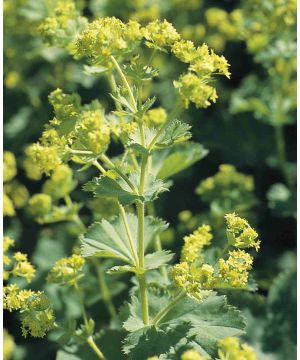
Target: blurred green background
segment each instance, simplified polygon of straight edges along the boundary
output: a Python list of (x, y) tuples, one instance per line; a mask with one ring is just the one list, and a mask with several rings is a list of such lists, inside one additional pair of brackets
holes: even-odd
[[(248, 319), (248, 334), (246, 339), (257, 351), (259, 359), (296, 359), (296, 331), (295, 273), (296, 225), (296, 127), (295, 48), (296, 38), (295, 1), (264, 0), (219, 1), (197, 0), (95, 0), (75, 2), (79, 12), (90, 19), (102, 16), (116, 16), (125, 21), (135, 19), (143, 23), (159, 18), (169, 20), (187, 39), (191, 39), (197, 44), (206, 43), (228, 59), (232, 75), (230, 80), (219, 79), (217, 83), (219, 98), (216, 104), (204, 110), (190, 108), (182, 117), (192, 125), (193, 140), (202, 143), (210, 152), (203, 160), (176, 176), (170, 192), (163, 194), (156, 205), (158, 215), (170, 222), (172, 230), (164, 235), (165, 246), (179, 253), (183, 236), (193, 230), (204, 221), (210, 221), (212, 226), (216, 225), (216, 241), (224, 236), (222, 218), (225, 211), (237, 211), (254, 223), (262, 241), (262, 247), (255, 259), (254, 276), (259, 286), (256, 294), (228, 294), (231, 303), (239, 305)], [(23, 184), (31, 195), (40, 191), (44, 178), (35, 182), (26, 175), (24, 167), (24, 150), (28, 144), (37, 141), (45, 123), (53, 116), (47, 94), (59, 87), (65, 92), (78, 92), (85, 104), (97, 97), (109, 111), (112, 107), (107, 81), (99, 76), (90, 77), (83, 72), (83, 63), (76, 61), (63, 49), (57, 46), (45, 46), (37, 27), (55, 9), (55, 0), (4, 0), (4, 150), (13, 152), (17, 158), (18, 172), (12, 187), (15, 192), (17, 184)], [(37, 225), (28, 214), (24, 203), (19, 209), (16, 205), (16, 215), (4, 217), (4, 232), (15, 238), (18, 250), (28, 253), (39, 271), (33, 287), (37, 289), (44, 287), (54, 298), (59, 295), (43, 282), (48, 270), (58, 258), (69, 254), (75, 242), (76, 230), (72, 224)], [(13, 314), (5, 312), (5, 327), (14, 338), (16, 344), (13, 359), (31, 359), (33, 354), (36, 359), (54, 359), (57, 345), (52, 341), (21, 338), (18, 322)], [(153, 63), (160, 71), (160, 80), (155, 82), (151, 91), (161, 99), (161, 105), (168, 109), (172, 108), (174, 99), (172, 82), (182, 70), (179, 63), (169, 63), (167, 55), (162, 55)], [(218, 173), (220, 164), (232, 164), (237, 172), (253, 176), (254, 189), (243, 190), (243, 178), (235, 181), (236, 173), (229, 174), (227, 180), (223, 178), (207, 200), (195, 190), (202, 181)], [(87, 194), (83, 194), (78, 187), (71, 196), (77, 201), (88, 199), (90, 206), (80, 210), (85, 223), (90, 222), (93, 205)], [(65, 309), (57, 302), (55, 311), (76, 314), (76, 307), (65, 293), (60, 296), (66, 300)], [(97, 172), (75, 173), (80, 185)], [(127, 294), (121, 288), (115, 301), (120, 305)], [(109, 151), (111, 155), (118, 154), (118, 146), (113, 144)], [(100, 310), (100, 318), (106, 319)]]

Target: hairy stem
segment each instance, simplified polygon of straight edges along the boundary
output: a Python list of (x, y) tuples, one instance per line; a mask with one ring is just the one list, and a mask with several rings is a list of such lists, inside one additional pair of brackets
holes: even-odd
[(140, 275), (138, 275), (142, 307), (142, 316), (144, 324), (146, 325), (149, 323), (148, 302), (147, 287), (145, 275), (144, 270), (145, 272), (144, 263), (144, 221), (145, 211), (143, 202), (137, 202), (138, 227), (138, 249), (139, 265)]
[(91, 348), (95, 353), (99, 359), (104, 360), (106, 359), (102, 352), (95, 342), (92, 336), (89, 336), (87, 340), (87, 342)]
[(164, 307), (155, 317), (153, 320), (153, 325), (158, 325), (159, 323), (169, 312), (186, 294), (185, 291), (180, 291), (171, 302)]
[(103, 154), (100, 156), (101, 160), (102, 160), (120, 176), (127, 184), (135, 194), (138, 194), (138, 191), (136, 187), (135, 186), (125, 174), (114, 165), (114, 163), (105, 155)]
[(127, 88), (131, 103), (135, 112), (137, 112), (137, 107), (135, 99), (133, 93), (125, 75), (124, 74), (120, 66), (114, 56), (112, 56), (110, 57), (115, 67), (123, 82), (126, 88)]

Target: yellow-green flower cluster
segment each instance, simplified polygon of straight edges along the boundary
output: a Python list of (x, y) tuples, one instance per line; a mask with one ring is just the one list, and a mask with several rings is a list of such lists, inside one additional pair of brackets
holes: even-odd
[(12, 201), (7, 194), (3, 193), (3, 215), (6, 216), (11, 217), (15, 215), (15, 211), (14, 206)]
[(8, 280), (10, 275), (18, 277), (22, 277), (26, 279), (28, 283), (30, 283), (35, 274), (35, 269), (33, 265), (27, 260), (27, 255), (20, 252), (15, 252), (12, 258), (7, 254), (10, 248), (14, 246), (14, 240), (8, 236), (4, 236), (3, 241), (3, 266), (9, 266), (13, 262), (12, 268), (9, 271), (6, 267), (3, 272), (3, 276), (4, 280)]
[(155, 20), (146, 25), (144, 29), (144, 36), (146, 40), (145, 44), (150, 48), (159, 49), (163, 49), (164, 47), (168, 47), (172, 46), (175, 42), (180, 39), (180, 35), (177, 32), (173, 25), (166, 20), (161, 21), (159, 20)]
[(15, 348), (15, 344), (13, 336), (8, 333), (7, 329), (4, 328), (3, 331), (3, 360), (9, 360), (11, 359)]
[(178, 89), (179, 93), (184, 104), (185, 108), (188, 108), (190, 102), (193, 102), (197, 108), (205, 108), (211, 105), (211, 102), (215, 103), (218, 97), (215, 88), (211, 86), (206, 84), (196, 75), (190, 72), (185, 74), (184, 74), (179, 77), (178, 81), (174, 81), (174, 85), (176, 89)]
[(4, 151), (3, 154), (3, 181), (6, 182), (10, 181), (16, 176), (17, 172), (16, 161), (15, 157), (13, 153), (8, 151)]
[(181, 261), (191, 263), (198, 259), (202, 250), (204, 246), (208, 246), (211, 242), (212, 239), (211, 228), (209, 225), (202, 225), (191, 234), (184, 237), (184, 245), (182, 249), (181, 257)]
[(105, 118), (102, 110), (95, 110), (93, 111), (87, 111), (83, 113), (78, 124), (76, 125), (74, 138), (75, 138), (74, 142), (72, 145), (72, 149), (92, 151), (93, 154), (98, 155), (106, 151), (108, 145), (110, 140), (110, 128)]
[(51, 15), (44, 19), (38, 30), (42, 36), (45, 43), (49, 45), (56, 45), (63, 46), (72, 51), (72, 42), (79, 31), (84, 29), (88, 21), (84, 18), (79, 16), (79, 13), (73, 0), (57, 0), (54, 2), (54, 6), (51, 10)]
[(47, 279), (49, 282), (63, 284), (72, 286), (76, 285), (79, 280), (83, 275), (82, 269), (85, 263), (85, 261), (83, 257), (74, 253), (71, 257), (67, 258), (63, 258), (57, 261), (52, 269), (49, 274)]
[(248, 271), (252, 269), (253, 260), (252, 256), (247, 253), (243, 250), (234, 250), (229, 252), (229, 258), (225, 261), (222, 257), (218, 263), (218, 277), (221, 284), (227, 286), (237, 288), (243, 288), (247, 285), (248, 279)]
[[(81, 100), (78, 94), (64, 94), (59, 88), (49, 95), (49, 100), (54, 108), (55, 116), (47, 125), (38, 143), (31, 145), (27, 150), (28, 155), (33, 162), (38, 165), (41, 171), (47, 174), (54, 170), (62, 164), (70, 159), (71, 154), (82, 151), (89, 152), (92, 157), (96, 157), (106, 150), (110, 140), (110, 129), (105, 118), (100, 104), (94, 103), (89, 105), (81, 106)], [(81, 162), (82, 155), (75, 155), (71, 158), (77, 162)]]
[[(42, 189), (44, 194), (39, 194), (42, 195), (46, 194), (50, 196), (53, 200), (57, 200), (63, 198), (69, 194), (76, 186), (77, 182), (72, 179), (72, 172), (71, 168), (64, 164), (62, 164), (54, 170), (50, 178), (44, 184)], [(49, 203), (49, 199), (47, 199), (44, 195), (43, 199), (42, 199), (40, 195), (39, 200), (43, 200), (44, 203)], [(47, 211), (46, 213), (50, 211), (51, 205), (51, 201), (50, 204), (46, 207)]]
[(234, 246), (238, 248), (247, 248), (254, 247), (258, 251), (260, 247), (260, 240), (258, 240), (258, 235), (256, 231), (249, 225), (248, 221), (239, 217), (234, 213), (229, 214), (225, 215), (227, 226), (227, 235), (229, 244)]
[(196, 351), (191, 349), (192, 350), (186, 350), (181, 356), (181, 360), (208, 360), (208, 358), (200, 354)]
[(40, 193), (33, 195), (30, 199), (28, 205), (28, 210), (32, 216), (36, 217), (40, 217), (49, 213), (52, 207), (52, 201), (51, 196), (41, 193)]
[(227, 164), (223, 164), (219, 166), (219, 171), (213, 176), (207, 178), (200, 183), (196, 189), (196, 193), (200, 195), (203, 200), (207, 202), (211, 202), (216, 199), (220, 199), (222, 198), (226, 199), (236, 197), (237, 201), (247, 196), (249, 197), (254, 190), (254, 184), (253, 177), (236, 171), (236, 168), (232, 165)]
[(54, 325), (54, 319), (53, 311), (50, 307), (50, 303), (47, 297), (41, 292), (38, 292), (28, 299), (27, 307), (21, 311), (22, 333), (23, 337), (27, 337), (28, 333), (34, 337), (44, 337), (48, 331), (52, 329)]
[(17, 173), (16, 159), (13, 153), (8, 151), (4, 151), (3, 156), (3, 178), (4, 184), (3, 191), (4, 189), (3, 198), (3, 215), (11, 217), (15, 215), (15, 208), (18, 209), (24, 207), (28, 201), (29, 195), (27, 188), (21, 184), (16, 181), (12, 181), (15, 177)]
[(13, 204), (14, 208), (19, 209), (19, 208), (23, 208), (27, 203), (29, 198), (29, 193), (26, 187), (23, 185), (15, 181), (13, 181), (13, 182), (5, 184), (4, 185), (4, 191), (6, 195), (10, 198)]
[(110, 56), (123, 56), (128, 53), (131, 53), (138, 45), (143, 35), (141, 29), (140, 24), (131, 20), (126, 24), (114, 17), (107, 17), (98, 19), (89, 24), (85, 30), (80, 34), (76, 41), (75, 48), (75, 55), (80, 58), (83, 57), (87, 57), (94, 63), (106, 63), (110, 61)]
[(174, 43), (172, 47), (172, 51), (179, 60), (189, 64), (188, 72), (181, 75), (178, 81), (174, 81), (174, 85), (178, 90), (186, 109), (188, 107), (190, 102), (195, 103), (196, 107), (206, 107), (211, 105), (211, 102), (216, 102), (217, 96), (216, 89), (208, 83), (212, 80), (214, 74), (222, 74), (229, 78), (230, 77), (230, 73), (228, 69), (229, 65), (224, 56), (216, 55), (213, 50), (210, 50), (206, 44), (204, 44), (196, 48), (192, 41), (186, 40), (181, 40)]
[[(187, 295), (200, 301), (209, 295), (210, 289), (226, 287), (243, 288), (247, 286), (249, 269), (251, 270), (253, 262), (252, 256), (240, 249), (230, 251), (217, 260), (214, 266), (204, 261), (203, 247), (209, 245), (212, 239), (211, 230), (208, 225), (203, 225), (190, 235), (184, 238), (185, 243), (182, 250), (181, 258), (181, 262), (172, 267), (170, 273), (176, 285), (180, 288), (185, 291)], [(230, 235), (234, 239), (226, 245), (225, 250), (231, 246), (238, 247), (256, 247), (258, 250), (259, 244), (256, 231), (253, 238), (253, 233), (249, 228), (253, 230), (245, 220), (238, 217), (234, 214), (227, 214), (225, 217), (228, 225), (227, 232), (231, 231)], [(244, 235), (243, 230), (246, 230)]]
[(220, 360), (256, 360), (257, 358), (254, 351), (248, 344), (244, 343), (240, 345), (238, 339), (233, 337), (227, 337), (218, 341), (218, 356)]
[(31, 153), (30, 146), (27, 146), (24, 151), (25, 155), (24, 159), (22, 164), (25, 171), (27, 177), (32, 180), (40, 180), (42, 177), (42, 173), (39, 166), (38, 165), (32, 158), (30, 155)]
[(176, 285), (183, 290), (185, 290), (188, 296), (197, 300), (202, 300), (209, 295), (210, 292), (213, 288), (215, 283), (214, 274), (214, 268), (208, 264), (204, 264), (200, 266), (194, 264), (190, 264), (186, 262), (182, 262), (172, 267), (170, 271), (171, 277), (173, 278)]
[(144, 117), (144, 121), (149, 127), (154, 126), (158, 126), (166, 122), (167, 118), (167, 114), (166, 110), (162, 107), (156, 107), (158, 108), (154, 108), (147, 111)]
[[(254, 351), (248, 344), (244, 343), (240, 345), (238, 339), (233, 337), (227, 337), (218, 341), (218, 360), (255, 360), (257, 359)], [(198, 351), (190, 349), (192, 350), (186, 350), (181, 356), (181, 360), (208, 360), (208, 357), (201, 355)]]
[(15, 261), (15, 262), (11, 271), (12, 276), (22, 277), (26, 279), (28, 283), (30, 283), (35, 274), (36, 271), (32, 264), (28, 261), (27, 256), (27, 255), (20, 252), (16, 252), (13, 257)]

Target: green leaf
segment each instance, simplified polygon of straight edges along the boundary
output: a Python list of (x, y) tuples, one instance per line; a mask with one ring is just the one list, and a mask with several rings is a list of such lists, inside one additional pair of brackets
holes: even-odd
[(162, 134), (159, 138), (156, 144), (157, 147), (167, 147), (172, 145), (178, 142), (186, 141), (187, 140), (191, 137), (191, 133), (190, 132), (191, 126), (185, 123), (180, 122), (179, 120), (175, 119), (168, 125)]
[(135, 360), (146, 359), (153, 356), (159, 356), (159, 359), (167, 360), (178, 351), (179, 348), (187, 344), (189, 340), (185, 337), (190, 327), (190, 323), (183, 323), (181, 324), (168, 326), (164, 325), (159, 328), (152, 326), (147, 326), (132, 333), (126, 337), (123, 349), (126, 355), (128, 353), (130, 360)]
[(98, 66), (93, 65), (93, 66), (84, 65), (84, 69), (83, 73), (86, 75), (90, 76), (102, 74), (108, 71), (108, 68), (103, 66), (97, 65)]
[(208, 150), (207, 150), (200, 144), (192, 142), (185, 142), (187, 143), (177, 144), (169, 148), (158, 150), (153, 153), (152, 168), (153, 173), (159, 178), (165, 179), (174, 175), (184, 170), (203, 158), (208, 154)]
[(129, 186), (124, 180), (119, 178), (116, 180), (106, 176), (99, 176), (101, 177), (95, 178), (87, 183), (83, 186), (83, 190), (93, 192), (95, 197), (100, 197), (115, 198), (119, 200), (123, 205), (128, 205), (140, 199), (141, 201), (142, 197), (133, 193)]
[[(245, 326), (244, 321), (237, 309), (228, 305), (225, 296), (217, 296), (213, 294), (201, 302), (185, 297), (180, 300), (161, 320), (156, 326), (154, 330), (160, 333), (159, 339), (155, 337), (155, 344), (149, 343), (148, 347), (157, 349), (150, 355), (162, 356), (161, 358), (169, 359), (168, 354), (175, 350), (171, 347), (166, 351), (163, 344), (169, 342), (169, 336), (168, 329), (175, 329), (186, 324), (190, 324), (183, 335), (186, 343), (193, 347), (196, 345), (203, 355), (210, 358), (217, 355), (217, 341), (227, 336), (235, 336), (242, 335)], [(141, 305), (138, 297), (133, 297), (130, 307), (130, 317), (124, 324), (124, 328), (131, 332), (126, 338), (124, 344), (124, 353), (129, 354), (131, 359), (138, 359), (138, 355), (145, 345), (145, 339), (149, 339), (154, 327), (149, 326), (145, 327), (141, 320)], [(160, 290), (156, 288), (149, 288), (148, 294), (149, 300), (149, 307), (150, 323), (157, 314), (163, 308), (175, 297), (169, 296), (166, 290)], [(156, 347), (158, 341), (162, 347)]]
[(172, 260), (173, 256), (175, 255), (171, 253), (172, 252), (165, 250), (161, 250), (163, 251), (157, 251), (153, 253), (145, 255), (145, 268), (148, 269), (156, 269)]
[[(131, 250), (128, 238), (124, 224), (120, 216), (118, 216), (109, 222), (103, 219), (101, 222), (97, 222), (90, 226), (87, 231), (82, 237), (82, 252), (84, 256), (92, 256), (105, 257), (119, 259), (132, 266), (136, 266)], [(147, 247), (155, 236), (167, 228), (167, 224), (163, 220), (149, 216), (145, 216), (145, 247)], [(133, 245), (137, 253), (138, 241), (138, 219), (134, 214), (128, 213), (127, 216), (128, 225), (132, 236)], [(126, 270), (123, 268), (111, 270), (115, 272)], [(133, 271), (133, 270), (127, 267), (127, 271)]]

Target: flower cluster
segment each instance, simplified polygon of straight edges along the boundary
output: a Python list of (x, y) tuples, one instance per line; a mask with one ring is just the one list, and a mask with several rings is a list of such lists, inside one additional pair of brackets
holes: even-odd
[(31, 155), (31, 147), (30, 145), (26, 147), (24, 151), (25, 156), (22, 163), (23, 168), (28, 179), (38, 181), (36, 180), (40, 180), (42, 177), (42, 173), (39, 166), (38, 165), (33, 159)]
[[(254, 351), (247, 343), (239, 344), (239, 340), (234, 337), (227, 337), (218, 341), (218, 360), (255, 360), (257, 359)], [(181, 360), (208, 360), (208, 357), (201, 355), (198, 351), (190, 349), (185, 351), (181, 356)]]
[[(94, 102), (89, 105), (81, 106), (81, 100), (78, 94), (64, 94), (59, 88), (49, 95), (49, 102), (53, 105), (55, 116), (47, 125), (38, 143), (31, 145), (27, 150), (29, 157), (33, 163), (37, 164), (42, 172), (48, 174), (70, 159), (71, 154), (82, 151), (89, 152), (92, 156), (96, 157), (106, 150), (110, 140), (110, 129), (105, 118), (100, 103)], [(81, 155), (76, 155), (71, 158), (77, 162), (81, 162)]]
[(196, 189), (196, 193), (200, 195), (203, 200), (207, 202), (210, 202), (217, 198), (232, 198), (233, 196), (239, 198), (253, 192), (254, 188), (254, 184), (253, 177), (249, 175), (246, 175), (237, 171), (233, 165), (223, 164), (219, 166), (219, 171), (213, 176), (207, 178), (200, 183)]
[(256, 356), (254, 351), (248, 344), (244, 343), (240, 345), (238, 339), (233, 337), (227, 337), (218, 341), (218, 355), (220, 360), (256, 360)]
[(49, 282), (73, 286), (77, 283), (82, 276), (83, 276), (82, 269), (85, 263), (85, 261), (83, 257), (74, 253), (71, 257), (67, 258), (63, 258), (57, 261), (54, 266), (51, 270), (49, 274), (47, 279)]
[(17, 172), (16, 160), (14, 154), (6, 150), (3, 154), (3, 179), (4, 183), (3, 190), (3, 214), (10, 217), (15, 215), (15, 209), (23, 208), (26, 204), (28, 200), (29, 196), (28, 190), (25, 186), (14, 180)]
[(167, 121), (167, 114), (166, 110), (162, 107), (156, 107), (158, 108), (154, 108), (147, 111), (144, 117), (144, 123), (150, 127), (154, 127), (159, 126)]
[(48, 331), (52, 329), (54, 325), (54, 316), (48, 298), (41, 292), (35, 292), (31, 290), (22, 290), (15, 284), (11, 284), (3, 288), (4, 297), (3, 301), (4, 305), (4, 309), (11, 311), (18, 310), (20, 311), (22, 326), (22, 333), (25, 338), (29, 332), (32, 337), (44, 337)]
[(49, 213), (52, 207), (52, 201), (51, 196), (41, 193), (37, 193), (39, 194), (34, 194), (30, 199), (28, 205), (28, 210), (31, 215), (35, 217), (40, 217)]
[(227, 235), (229, 243), (230, 244), (238, 248), (247, 248), (254, 247), (258, 251), (260, 247), (260, 240), (258, 240), (258, 235), (256, 231), (249, 225), (248, 221), (239, 217), (234, 213), (226, 214), (225, 218), (227, 223)]
[(225, 217), (227, 224), (227, 234), (230, 233), (234, 240), (227, 243), (225, 249), (231, 246), (239, 248), (236, 250), (229, 251), (228, 256), (224, 253), (224, 257), (217, 259), (213, 267), (210, 263), (205, 263), (205, 257), (203, 251), (203, 247), (209, 245), (212, 238), (210, 226), (204, 224), (190, 235), (184, 238), (185, 243), (182, 249), (181, 262), (172, 267), (170, 272), (175, 284), (186, 292), (188, 296), (198, 300), (202, 300), (209, 295), (211, 289), (224, 287), (243, 288), (247, 287), (249, 269), (251, 270), (253, 262), (253, 257), (240, 248), (259, 247), (259, 242), (257, 239), (257, 234), (246, 221), (238, 217), (234, 214), (227, 214)]
[(7, 254), (10, 248), (14, 246), (14, 240), (8, 236), (4, 236), (3, 241), (3, 266), (9, 266), (13, 262), (12, 268), (9, 271), (6, 267), (3, 272), (3, 278), (7, 281), (11, 274), (12, 276), (25, 278), (28, 283), (30, 283), (35, 274), (35, 269), (33, 265), (27, 260), (27, 255), (20, 252), (15, 252), (12, 257)]
[(3, 332), (3, 360), (9, 360), (11, 359), (15, 348), (15, 344), (13, 336), (12, 337), (4, 327)]
[(94, 154), (98, 155), (106, 151), (108, 145), (110, 140), (110, 129), (105, 118), (102, 110), (96, 110), (92, 111), (87, 111), (83, 113), (79, 122), (75, 129), (75, 140), (71, 147), (80, 150), (85, 150), (90, 151)]
[(162, 21), (156, 20), (149, 23), (144, 29), (144, 36), (146, 40), (145, 45), (151, 48), (162, 50), (165, 47), (169, 47), (173, 45), (176, 41), (180, 39), (180, 35), (177, 32), (173, 25), (166, 20)]
[[(72, 177), (73, 174), (71, 168), (64, 164), (62, 164), (54, 170), (50, 178), (44, 184), (42, 189), (44, 194), (50, 196), (53, 200), (57, 200), (63, 198), (69, 194), (75, 187), (77, 183)], [(51, 202), (48, 207), (48, 213), (51, 206)], [(44, 196), (44, 203), (46, 198)]]
[(81, 30), (83, 30), (87, 23), (87, 20), (79, 15), (79, 13), (73, 0), (58, 0), (54, 2), (55, 6), (51, 9), (53, 15), (46, 17), (38, 29), (45, 43), (49, 45), (57, 45), (65, 47), (70, 50), (72, 50), (72, 41)]
[(204, 355), (199, 354), (197, 351), (193, 350), (186, 350), (181, 356), (181, 360), (206, 360), (209, 358), (202, 356)]
[(218, 263), (218, 271), (219, 283), (224, 286), (228, 285), (229, 286), (235, 288), (243, 288), (247, 285), (248, 279), (248, 274), (249, 270), (251, 270), (253, 262), (253, 258), (247, 253), (243, 250), (235, 250), (229, 252), (229, 258), (225, 261), (222, 257)]
[(3, 181), (6, 182), (10, 181), (16, 176), (17, 172), (16, 161), (15, 157), (13, 153), (8, 151), (4, 151), (3, 154)]
[(172, 51), (179, 60), (189, 64), (188, 72), (181, 75), (177, 81), (174, 81), (174, 85), (178, 90), (181, 97), (186, 108), (188, 107), (190, 102), (195, 103), (196, 107), (203, 107), (205, 108), (211, 104), (211, 102), (216, 102), (217, 96), (216, 89), (212, 86), (208, 84), (211, 81), (214, 74), (222, 74), (229, 78), (230, 74), (228, 69), (229, 65), (224, 56), (216, 55), (212, 49), (211, 51), (205, 43), (203, 45), (196, 48), (192, 41), (186, 40), (180, 40), (172, 45)]
[(130, 53), (138, 46), (143, 35), (141, 29), (140, 24), (131, 20), (126, 24), (114, 17), (107, 17), (98, 19), (89, 24), (76, 40), (74, 55), (79, 58), (83, 57), (87, 57), (94, 63), (102, 63), (107, 64), (110, 60), (110, 56), (118, 56)]
[(189, 263), (194, 262), (200, 255), (200, 253), (204, 246), (208, 246), (211, 242), (212, 239), (211, 228), (209, 225), (202, 225), (191, 234), (189, 236), (185, 236), (184, 239), (184, 245), (182, 249), (181, 257), (181, 261), (185, 261)]

